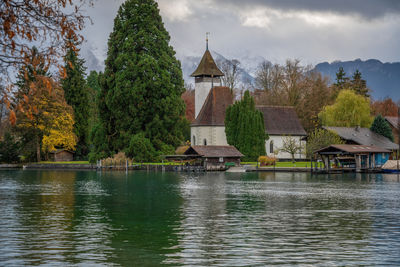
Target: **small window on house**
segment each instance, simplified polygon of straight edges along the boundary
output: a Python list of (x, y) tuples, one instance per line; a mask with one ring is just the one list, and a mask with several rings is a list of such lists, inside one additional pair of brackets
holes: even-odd
[(270, 153), (274, 153), (274, 143), (272, 140), (270, 143)]
[(196, 145), (196, 138), (193, 134), (193, 145)]
[(207, 141), (208, 140), (204, 139), (204, 145), (207, 146)]

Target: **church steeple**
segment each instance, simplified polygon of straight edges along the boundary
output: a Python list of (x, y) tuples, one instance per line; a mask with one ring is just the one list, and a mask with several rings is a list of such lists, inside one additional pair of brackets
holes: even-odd
[(219, 77), (224, 76), (223, 72), (218, 68), (208, 48), (208, 38), (209, 34), (207, 31), (206, 36), (206, 50), (197, 68), (191, 75), (191, 77)]
[(206, 34), (206, 50), (208, 50), (208, 37), (210, 33), (208, 31)]
[(221, 86), (221, 81), (220, 77), (224, 76), (223, 72), (218, 68), (208, 48), (208, 39), (209, 33), (206, 33), (206, 50), (196, 70), (192, 73), (191, 77), (195, 77), (195, 119), (198, 115), (205, 102), (206, 99), (211, 89), (215, 86)]

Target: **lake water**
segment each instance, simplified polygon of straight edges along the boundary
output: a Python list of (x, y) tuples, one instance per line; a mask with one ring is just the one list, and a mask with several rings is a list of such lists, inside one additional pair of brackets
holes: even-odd
[(398, 175), (365, 174), (313, 175), (302, 173), (216, 173), (198, 174), (150, 172), (133, 172), (47, 171), (0, 171), (0, 266), (43, 265), (56, 266), (111, 266), (256, 266), (275, 265), (340, 266), (379, 265), (400, 266), (400, 180)]

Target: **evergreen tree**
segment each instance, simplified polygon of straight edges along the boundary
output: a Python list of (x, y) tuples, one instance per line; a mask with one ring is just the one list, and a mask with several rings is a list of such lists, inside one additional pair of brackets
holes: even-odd
[(370, 128), (370, 130), (376, 133), (386, 137), (392, 141), (393, 143), (394, 139), (393, 134), (390, 126), (383, 117), (379, 114), (380, 115), (376, 116)]
[[(101, 89), (99, 97), (100, 122), (92, 136), (99, 141), (103, 139), (100, 145), (95, 143), (95, 153), (105, 152), (112, 153), (126, 149), (129, 145), (134, 135), (144, 132), (144, 137), (150, 140), (156, 151), (160, 151), (165, 145), (178, 146), (183, 139), (183, 129), (186, 124), (184, 117), (185, 106), (181, 96), (184, 91), (184, 87), (180, 63), (175, 57), (175, 52), (169, 44), (170, 37), (163, 24), (157, 4), (154, 0), (128, 0), (122, 4), (114, 21), (114, 28), (109, 38), (105, 72), (99, 77)], [(99, 145), (103, 146), (100, 151)]]
[(361, 71), (360, 73), (357, 69), (353, 75), (351, 82), (351, 88), (358, 94), (367, 97), (369, 97), (369, 90), (366, 85), (366, 80), (362, 79)]
[(1, 142), (0, 140), (0, 163), (12, 163), (19, 162), (19, 153), (20, 145), (18, 141), (16, 141), (14, 137), (8, 132), (6, 132), (4, 136), (4, 140)]
[(86, 80), (87, 81), (88, 89), (88, 97), (89, 115), (88, 124), (89, 134), (93, 131), (94, 127), (99, 121), (99, 120), (98, 97), (100, 93), (101, 89), (99, 83), (99, 74), (95, 71), (91, 71)]
[(254, 161), (261, 155), (265, 155), (265, 140), (269, 138), (265, 131), (263, 114), (255, 108), (254, 100), (250, 95), (249, 91), (246, 91), (242, 100), (235, 103), (227, 108), (225, 122), (225, 130), (228, 143), (236, 147), (241, 153), (246, 156), (242, 159), (245, 161)]
[(340, 67), (337, 73), (336, 74), (336, 83), (334, 84), (337, 88), (339, 90), (345, 89), (347, 87), (349, 80), (348, 76), (347, 78), (345, 73), (343, 67)]
[(71, 36), (66, 41), (66, 54), (64, 57), (65, 66), (64, 64), (65, 72), (61, 82), (62, 87), (65, 93), (65, 98), (68, 104), (73, 107), (75, 121), (74, 128), (74, 132), (78, 139), (75, 156), (78, 158), (84, 158), (88, 153), (87, 141), (88, 131), (89, 110), (88, 89), (85, 78), (84, 79), (86, 69), (84, 65), (84, 60), (78, 57), (79, 48), (77, 48), (78, 42), (76, 36)]

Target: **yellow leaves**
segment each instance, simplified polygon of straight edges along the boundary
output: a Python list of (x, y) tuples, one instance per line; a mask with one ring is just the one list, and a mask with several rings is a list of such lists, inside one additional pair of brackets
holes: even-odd
[(66, 111), (65, 113), (58, 116), (53, 119), (51, 128), (47, 134), (43, 136), (42, 145), (42, 151), (52, 151), (56, 149), (56, 147), (60, 148), (61, 147), (65, 149), (71, 150), (75, 150), (75, 147), (77, 142), (77, 138), (73, 132), (73, 128), (74, 122), (72, 114)]

